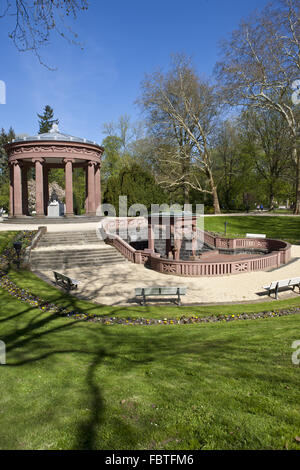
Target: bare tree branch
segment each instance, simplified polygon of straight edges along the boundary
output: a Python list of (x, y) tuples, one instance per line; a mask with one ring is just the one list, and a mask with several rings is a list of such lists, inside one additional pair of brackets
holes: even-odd
[(54, 32), (72, 44), (83, 46), (77, 40), (77, 35), (65, 22), (65, 17), (72, 17), (76, 19), (79, 12), (84, 11), (88, 9), (88, 0), (7, 0), (0, 18), (0, 19), (8, 16), (13, 18), (15, 22), (14, 26), (9, 35), (10, 39), (12, 40), (18, 51), (23, 52), (32, 51), (37, 58), (40, 64), (51, 70), (55, 70), (46, 64), (43, 59), (41, 53), (41, 48), (49, 44), (51, 33)]

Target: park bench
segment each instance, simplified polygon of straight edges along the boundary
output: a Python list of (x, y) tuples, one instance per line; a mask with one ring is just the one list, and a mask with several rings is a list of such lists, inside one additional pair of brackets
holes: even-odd
[(135, 292), (136, 297), (142, 296), (141, 304), (144, 305), (146, 304), (146, 296), (168, 296), (172, 295), (173, 296), (177, 295), (177, 303), (180, 307), (181, 303), (181, 295), (185, 295), (187, 290), (188, 289), (184, 286), (178, 287), (160, 287), (157, 286), (153, 287), (137, 288), (136, 287)]
[(78, 285), (80, 282), (67, 276), (57, 272), (53, 271), (55, 279), (55, 283), (61, 287), (65, 288), (68, 291), (75, 289), (77, 289)]
[(290, 288), (294, 291), (297, 286), (300, 294), (300, 277), (297, 278), (293, 278), (270, 282), (272, 283), (268, 286), (263, 286), (264, 289), (268, 291), (268, 295), (270, 296), (272, 291), (273, 293), (274, 291), (276, 300), (278, 299), (278, 293), (280, 289), (285, 290)]
[(266, 238), (266, 235), (264, 234), (255, 234), (247, 233), (246, 236), (246, 238)]

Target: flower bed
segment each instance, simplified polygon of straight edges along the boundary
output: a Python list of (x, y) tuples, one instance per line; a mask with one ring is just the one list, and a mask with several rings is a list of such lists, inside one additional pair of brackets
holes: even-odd
[(273, 311), (266, 311), (258, 313), (246, 313), (227, 315), (229, 314), (215, 316), (210, 314), (206, 317), (201, 317), (194, 315), (182, 315), (172, 319), (161, 319), (137, 318), (120, 318), (112, 316), (105, 316), (101, 317), (95, 314), (90, 314), (79, 311), (71, 310), (67, 308), (58, 306), (52, 302), (48, 302), (24, 289), (17, 286), (3, 271), (0, 275), (0, 287), (2, 288), (15, 298), (43, 311), (52, 313), (60, 316), (69, 317), (79, 320), (98, 322), (105, 325), (121, 324), (130, 326), (141, 325), (179, 325), (203, 323), (230, 322), (240, 320), (244, 320), (266, 318), (271, 318), (300, 313), (300, 307), (289, 309)]
[(0, 255), (0, 272), (5, 272), (9, 268), (10, 264), (14, 263), (16, 264), (17, 259), (17, 255), (13, 245), (14, 242), (22, 242), (22, 246), (20, 254), (20, 260), (22, 260), (25, 256), (26, 249), (31, 243), (37, 231), (24, 231), (19, 232), (11, 243), (8, 244), (2, 251)]

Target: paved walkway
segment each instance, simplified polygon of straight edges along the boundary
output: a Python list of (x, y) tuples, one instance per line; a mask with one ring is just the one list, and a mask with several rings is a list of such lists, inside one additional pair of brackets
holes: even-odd
[(86, 231), (95, 230), (99, 223), (100, 222), (78, 223), (73, 223), (75, 224), (70, 223), (64, 224), (65, 223), (57, 224), (47, 224), (44, 218), (40, 220), (42, 221), (38, 224), (18, 224), (0, 223), (0, 231), (7, 231), (30, 230), (37, 230), (39, 226), (47, 226), (47, 232), (65, 232), (72, 231), (70, 232), (79, 231), (81, 232)]
[[(184, 285), (188, 287), (188, 294), (182, 299), (184, 304), (222, 303), (231, 302), (261, 301), (269, 299), (261, 287), (275, 280), (300, 276), (300, 246), (292, 246), (292, 259), (289, 264), (268, 272), (263, 271), (220, 277), (210, 277), (188, 278), (161, 274), (146, 268), (141, 265), (136, 265), (129, 262), (118, 265), (89, 268), (76, 268), (64, 271), (64, 274), (81, 281), (76, 295), (95, 302), (110, 305), (133, 305), (137, 303), (134, 294), (135, 287), (143, 287), (157, 285), (163, 286)], [(52, 283), (53, 279), (53, 271), (44, 271), (40, 273), (42, 277)], [(299, 294), (289, 291), (278, 294), (280, 299), (288, 298)]]
[[(67, 223), (69, 224), (63, 223), (59, 224), (47, 223), (47, 218), (41, 218), (37, 224), (15, 224), (3, 223), (3, 220), (0, 216), (0, 231), (19, 230), (36, 230), (40, 226), (47, 226), (47, 232), (76, 231), (91, 230), (95, 229), (99, 222), (77, 223)], [(293, 217), (300, 217), (300, 215), (295, 215), (287, 213), (278, 214), (266, 211), (254, 211), (247, 213), (233, 213), (225, 214), (227, 213), (217, 214), (206, 214), (205, 217), (223, 217), (246, 216), (276, 216), (280, 217), (284, 216)]]
[[(75, 268), (63, 272), (68, 275), (81, 281), (77, 295), (95, 302), (110, 305), (123, 305), (136, 304), (134, 297), (134, 291), (135, 287), (159, 285), (163, 286), (178, 285), (187, 285), (188, 293), (183, 299), (184, 304), (194, 304), (256, 301), (269, 300), (262, 288), (263, 285), (267, 285), (274, 280), (300, 276), (300, 246), (292, 246), (292, 259), (289, 264), (268, 272), (263, 271), (220, 277), (211, 277), (189, 278), (161, 274), (148, 269), (141, 265), (136, 265), (129, 262), (118, 265), (89, 268)], [(93, 230), (98, 226), (98, 222), (79, 224), (50, 224), (46, 227), (49, 232), (59, 232)], [(46, 225), (44, 220), (36, 226), (30, 225), (0, 224), (0, 231), (13, 230), (34, 230), (40, 225)], [(53, 271), (42, 271), (41, 276), (52, 283), (53, 279)], [(297, 295), (287, 291), (279, 294), (282, 299)]]

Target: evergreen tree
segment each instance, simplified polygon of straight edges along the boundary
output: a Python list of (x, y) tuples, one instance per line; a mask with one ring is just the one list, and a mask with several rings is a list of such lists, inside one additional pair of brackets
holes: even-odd
[(8, 157), (4, 147), (4, 145), (16, 138), (15, 133), (11, 127), (10, 128), (8, 132), (7, 132), (2, 128), (0, 132), (0, 172), (1, 178), (5, 177), (4, 178), (8, 177)]
[(59, 119), (54, 119), (54, 112), (52, 108), (48, 105), (46, 105), (44, 109), (44, 113), (42, 114), (37, 114), (37, 115), (39, 119), (39, 134), (45, 133), (49, 132), (52, 127), (53, 123), (57, 124), (59, 123)]
[(158, 204), (169, 203), (169, 196), (155, 181), (153, 175), (135, 162), (133, 165), (125, 167), (116, 175), (110, 176), (108, 180), (103, 202), (112, 204), (118, 213), (119, 196), (123, 195), (127, 195), (128, 208), (132, 205), (137, 203), (146, 205), (148, 211), (151, 207), (151, 204)]

